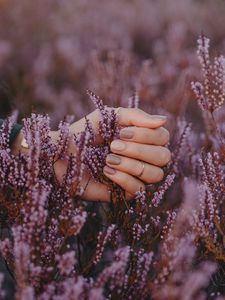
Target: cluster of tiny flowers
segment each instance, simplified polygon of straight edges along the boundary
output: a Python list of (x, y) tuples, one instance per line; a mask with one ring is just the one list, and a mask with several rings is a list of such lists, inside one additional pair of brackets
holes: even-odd
[[(54, 266), (59, 261), (59, 268), (64, 276), (70, 274), (72, 259), (71, 257), (75, 255), (74, 250), (71, 255), (65, 254), (59, 254), (65, 238), (79, 233), (86, 220), (87, 213), (80, 208), (75, 208), (71, 199), (68, 198), (68, 188), (69, 180), (73, 175), (73, 171), (68, 171), (63, 181), (68, 184), (53, 189), (54, 177), (53, 161), (52, 157), (60, 159), (66, 155), (66, 149), (63, 145), (68, 144), (68, 126), (60, 123), (60, 143), (54, 147), (52, 141), (48, 138), (49, 128), (49, 117), (32, 114), (30, 119), (24, 120), (23, 132), (29, 147), (27, 156), (20, 154), (14, 156), (8, 150), (8, 158), (3, 160), (4, 165), (7, 161), (15, 174), (19, 174), (25, 178), (24, 185), (19, 181), (12, 182), (11, 176), (7, 180), (13, 183), (13, 198), (9, 202), (9, 208), (16, 210), (17, 214), (14, 215), (12, 228), (13, 242), (8, 239), (1, 240), (1, 253), (9, 264), (9, 268), (14, 272), (17, 282), (16, 299), (34, 299), (36, 292), (44, 284), (50, 284), (53, 279)], [(9, 187), (9, 185), (6, 181), (2, 189)], [(5, 148), (9, 147), (7, 140)], [(8, 120), (3, 127), (7, 125)], [(46, 146), (49, 145), (50, 149)]]
[(103, 181), (103, 169), (105, 165), (106, 157), (108, 155), (109, 151), (109, 147), (107, 146), (92, 146), (88, 147), (85, 153), (85, 156), (84, 161), (90, 172), (93, 178), (97, 181)]
[(204, 79), (204, 83), (196, 82), (192, 82), (192, 88), (199, 103), (202, 108), (212, 113), (217, 109), (224, 103), (225, 99), (225, 57), (223, 56), (215, 57), (213, 65), (210, 61), (209, 50), (209, 39), (202, 35), (198, 40), (198, 51), (197, 51), (200, 63), (201, 63)]
[(164, 196), (166, 192), (174, 182), (175, 178), (175, 174), (168, 174), (164, 182), (158, 189), (154, 194), (150, 205), (151, 206), (157, 207), (160, 203)]
[(189, 153), (187, 153), (188, 145), (189, 143), (188, 142), (190, 137), (191, 129), (191, 124), (181, 120), (178, 121), (178, 126), (180, 133), (179, 139), (177, 143), (176, 147), (172, 154), (172, 160), (173, 164), (172, 165), (172, 169), (175, 174), (178, 174), (179, 172), (179, 162), (184, 159), (184, 154), (186, 158), (188, 154), (189, 156)]
[(132, 228), (132, 233), (133, 239), (137, 241), (140, 240), (141, 236), (148, 231), (148, 230), (150, 226), (150, 224), (146, 224), (144, 228), (139, 224), (137, 223), (135, 223)]
[(117, 123), (117, 116), (114, 110), (109, 108), (104, 105), (102, 100), (92, 92), (88, 91), (89, 96), (95, 105), (99, 113), (100, 118), (98, 124), (98, 132), (104, 142), (100, 145), (95, 144), (95, 136), (94, 131), (92, 125), (88, 119), (86, 119), (86, 127), (85, 131), (76, 136), (75, 139), (76, 144), (80, 150), (79, 155), (83, 163), (80, 168), (81, 170), (80, 177), (85, 166), (87, 167), (92, 177), (97, 181), (104, 182), (105, 178), (103, 174), (103, 169), (105, 165), (106, 156), (110, 153), (110, 143), (117, 135), (118, 137), (119, 127)]
[[(58, 125), (59, 139), (53, 142), (50, 132), (50, 118), (46, 115), (32, 114), (30, 118), (24, 119), (23, 134), (29, 146), (26, 154), (13, 154), (9, 147), (10, 134), (16, 115), (12, 116), (4, 122), (0, 132), (0, 228), (0, 252), (10, 273), (15, 279), (15, 300), (65, 300), (152, 299), (157, 300), (198, 299), (205, 300), (209, 297), (224, 295), (224, 200), (225, 190), (224, 145), (217, 149), (213, 142), (211, 128), (206, 128), (206, 132), (199, 134), (191, 133), (191, 124), (175, 119), (176, 125), (174, 139), (171, 143), (174, 150), (171, 163), (164, 168), (165, 176), (164, 180), (157, 184), (146, 184), (146, 190), (139, 190), (130, 201), (126, 201), (124, 190), (102, 174), (106, 157), (110, 150), (110, 142), (117, 137), (119, 127), (117, 117), (113, 109), (104, 105), (101, 99), (89, 91), (88, 93), (99, 113), (99, 134), (102, 140), (101, 146), (97, 142), (94, 125), (86, 118), (86, 126), (83, 131), (74, 136), (70, 135), (70, 121), (67, 117)], [(199, 55), (203, 70), (205, 81), (201, 86), (199, 95), (202, 109), (212, 112), (223, 104), (224, 94), (221, 87), (224, 82), (224, 61), (222, 57), (216, 58), (212, 67), (209, 58), (209, 41), (203, 36), (199, 42)], [(113, 197), (111, 203), (94, 203), (84, 202), (82, 196), (85, 189), (82, 180), (86, 170), (91, 174), (90, 178), (105, 184)], [(59, 178), (55, 172), (55, 163), (59, 160), (67, 165), (65, 175)], [(139, 104), (139, 96), (136, 92), (128, 101), (128, 108), (137, 108)], [(3, 277), (0, 272), (0, 299), (6, 293), (2, 291)], [(141, 97), (147, 92), (140, 83)], [(70, 147), (76, 147), (76, 154), (70, 154)], [(66, 56), (66, 49), (60, 43), (59, 47)], [(70, 92), (63, 91), (69, 97)], [(199, 87), (197, 82), (193, 88)]]
[(148, 293), (148, 288), (146, 291), (146, 286), (148, 279), (148, 273), (150, 270), (151, 265), (153, 260), (153, 252), (145, 252), (143, 248), (139, 248), (141, 249), (136, 252), (134, 250), (133, 252), (135, 259), (135, 267), (133, 271), (133, 275), (128, 273), (133, 280), (132, 281), (132, 285), (130, 285), (128, 290), (126, 294), (128, 300), (129, 299), (134, 299), (138, 298), (145, 299)]
[(105, 144), (106, 144), (112, 141), (112, 140), (118, 133), (117, 120), (117, 116), (114, 109), (111, 109), (104, 105), (102, 100), (92, 92), (88, 90), (88, 94), (91, 99), (99, 111), (100, 115), (99, 128), (99, 133), (103, 139)]
[(70, 275), (73, 270), (76, 261), (75, 259), (75, 255), (74, 251), (69, 251), (60, 256), (57, 256), (58, 263), (58, 267), (62, 275)]
[(138, 93), (136, 92), (135, 94), (128, 99), (128, 107), (131, 108), (137, 108), (139, 107), (139, 103), (140, 101)]
[(116, 287), (122, 287), (125, 279), (125, 272), (129, 257), (130, 253), (130, 247), (127, 247), (129, 246), (119, 249), (115, 252), (114, 260), (110, 266), (105, 268), (99, 275), (96, 281), (95, 285), (96, 287), (100, 287), (107, 283), (109, 280), (110, 282), (110, 289), (112, 290)]
[(57, 156), (58, 154), (58, 159), (66, 159), (67, 149), (69, 145), (69, 137), (70, 139), (69, 130), (69, 123), (65, 121), (61, 121), (59, 125), (59, 137), (57, 145), (58, 145), (58, 151)]
[(115, 224), (111, 224), (107, 229), (107, 231), (105, 233), (101, 232), (100, 231), (97, 238), (98, 242), (96, 247), (96, 251), (95, 256), (93, 260), (93, 263), (96, 264), (99, 262), (102, 256), (106, 243), (111, 239), (114, 232), (116, 228), (116, 226)]
[[(93, 130), (90, 123), (89, 125), (89, 120), (86, 120), (86, 126), (85, 131), (84, 131), (79, 134), (74, 136), (74, 141), (77, 148), (76, 163), (76, 169), (74, 166), (73, 170), (75, 171), (75, 180), (79, 183), (80, 183), (85, 169), (85, 159), (87, 151), (88, 146), (93, 144), (95, 139), (93, 131)], [(84, 187), (78, 185), (77, 192), (78, 195), (82, 195), (84, 191)]]

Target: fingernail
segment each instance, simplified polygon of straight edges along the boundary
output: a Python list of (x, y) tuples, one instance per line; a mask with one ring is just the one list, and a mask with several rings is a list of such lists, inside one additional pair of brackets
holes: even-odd
[(113, 154), (109, 154), (106, 159), (106, 162), (110, 164), (118, 165), (122, 162), (121, 161), (120, 157), (117, 156)]
[(162, 120), (166, 120), (167, 118), (167, 116), (159, 115), (151, 115), (150, 117), (154, 119)]
[(112, 151), (115, 150), (121, 151), (124, 150), (126, 145), (125, 144), (125, 143), (119, 140), (116, 140), (112, 142), (111, 145), (111, 149)]
[(116, 172), (116, 170), (107, 166), (105, 166), (103, 170), (104, 172), (105, 173), (110, 175), (114, 175)]
[(125, 128), (121, 130), (120, 133), (120, 138), (129, 139), (133, 137), (134, 136), (134, 132), (132, 130)]

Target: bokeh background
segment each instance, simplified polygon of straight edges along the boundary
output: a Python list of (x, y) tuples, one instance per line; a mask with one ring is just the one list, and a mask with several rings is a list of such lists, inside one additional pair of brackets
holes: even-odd
[(15, 109), (19, 110), (19, 120), (33, 112), (50, 113), (53, 128), (67, 114), (72, 114), (78, 119), (93, 110), (93, 106), (86, 94), (87, 87), (104, 99), (105, 104), (116, 106), (121, 105), (126, 107), (128, 99), (136, 89), (140, 96), (141, 102), (140, 106), (149, 112), (156, 112), (177, 115), (186, 114), (187, 118), (198, 117), (198, 109), (190, 89), (190, 80), (200, 77), (200, 69), (196, 54), (196, 42), (199, 35), (203, 32), (211, 39), (212, 52), (216, 53), (225, 51), (225, 2), (221, 0), (103, 0), (40, 0), (36, 1), (24, 0), (0, 0), (0, 116), (4, 117), (11, 111)]
[[(168, 125), (172, 138), (176, 128), (177, 120), (185, 117), (186, 121), (191, 121), (195, 132), (203, 131), (203, 122), (201, 113), (190, 87), (191, 80), (201, 79), (201, 70), (196, 53), (198, 36), (203, 33), (211, 39), (211, 54), (225, 53), (225, 0), (62, 0), (0, 0), (0, 117), (4, 118), (15, 109), (19, 111), (19, 123), (32, 112), (50, 114), (53, 129), (57, 127), (58, 122), (63, 119), (65, 115), (74, 115), (76, 120), (91, 112), (94, 108), (86, 93), (86, 89), (90, 89), (103, 99), (105, 104), (113, 106), (127, 106), (129, 98), (137, 91), (140, 97), (140, 107), (150, 113), (168, 114), (170, 121)], [(9, 290), (13, 291), (13, 284), (0, 261), (0, 270), (6, 274), (6, 282)], [(224, 110), (221, 115), (224, 121)]]

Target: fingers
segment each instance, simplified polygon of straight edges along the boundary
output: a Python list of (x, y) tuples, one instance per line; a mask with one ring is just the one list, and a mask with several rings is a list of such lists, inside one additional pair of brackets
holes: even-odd
[[(150, 128), (151, 129), (158, 128), (164, 125), (166, 121), (166, 116), (152, 115), (149, 114), (140, 109), (134, 108), (126, 108), (120, 107), (118, 113), (117, 111), (118, 121), (119, 125), (124, 126), (134, 126)], [(98, 127), (101, 116), (100, 112), (96, 108), (96, 110), (86, 116), (87, 119), (92, 123), (94, 132), (96, 136), (96, 144), (99, 144), (103, 141), (98, 132), (99, 128)], [(86, 121), (85, 117), (84, 117), (70, 126), (70, 132), (72, 135), (84, 131), (86, 125)], [(112, 110), (116, 110), (113, 108), (108, 107), (107, 109)]]
[(110, 179), (120, 186), (122, 188), (129, 194), (133, 195), (138, 191), (140, 191), (140, 189), (145, 190), (145, 186), (143, 182), (136, 178), (128, 174), (118, 170), (116, 170), (108, 166), (105, 166), (103, 170), (105, 175)]
[(158, 145), (162, 146), (168, 143), (169, 141), (169, 133), (166, 129), (162, 127), (154, 129), (145, 128), (132, 126), (133, 127), (126, 127), (120, 130), (120, 139), (132, 141), (137, 143), (148, 144)]
[(164, 173), (162, 169), (158, 167), (145, 163), (145, 167), (143, 172), (141, 176), (138, 175), (141, 173), (143, 167), (141, 162), (137, 160), (130, 158), (118, 155), (113, 154), (109, 154), (106, 159), (106, 162), (108, 166), (121, 171), (137, 177), (146, 183), (156, 183), (162, 180), (164, 175)]
[(120, 107), (118, 113), (117, 112), (118, 117), (118, 121), (120, 125), (125, 126), (132, 126), (130, 125), (136, 126), (150, 128), (157, 128), (165, 124), (166, 120), (167, 120), (166, 116), (156, 115), (151, 115), (138, 108), (126, 108)]
[(156, 166), (164, 166), (169, 162), (171, 158), (171, 154), (169, 150), (167, 148), (160, 146), (142, 144), (138, 144), (138, 143), (119, 140), (115, 140), (111, 143), (110, 147), (112, 152), (125, 156), (143, 161)]

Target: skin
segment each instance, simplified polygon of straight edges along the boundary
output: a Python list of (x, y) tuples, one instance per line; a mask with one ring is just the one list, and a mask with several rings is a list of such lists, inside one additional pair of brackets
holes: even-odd
[[(120, 138), (112, 142), (110, 146), (112, 152), (107, 156), (106, 165), (103, 170), (105, 175), (124, 189), (126, 193), (126, 199), (132, 198), (136, 191), (140, 191), (140, 188), (145, 189), (145, 183), (155, 183), (161, 181), (164, 175), (162, 168), (171, 160), (171, 153), (165, 146), (169, 140), (169, 132), (163, 126), (166, 122), (166, 116), (150, 115), (139, 109), (121, 107), (118, 112), (118, 119), (119, 123), (123, 128), (120, 133)], [(110, 194), (107, 185), (95, 182), (91, 177), (87, 169), (85, 169), (81, 184), (84, 188), (88, 182), (88, 184), (83, 195), (84, 199), (90, 201), (110, 201)], [(98, 123), (101, 116), (97, 109), (86, 117), (92, 122), (96, 136), (96, 143), (100, 145), (102, 141), (98, 133)], [(66, 160), (56, 161), (55, 168), (56, 175), (59, 181), (66, 172), (67, 164)], [(85, 117), (70, 126), (70, 130), (71, 136), (84, 130), (85, 126)], [(19, 151), (28, 151), (21, 147), (21, 142), (23, 137), (21, 132), (15, 141), (12, 151), (16, 153)], [(76, 149), (71, 137), (71, 142), (68, 151), (70, 153), (76, 153)], [(50, 134), (55, 143), (59, 135), (58, 131), (52, 131)], [(125, 137), (122, 133), (127, 132), (127, 129), (133, 133), (132, 137)], [(143, 161), (145, 165), (143, 175), (139, 176), (143, 168)]]

